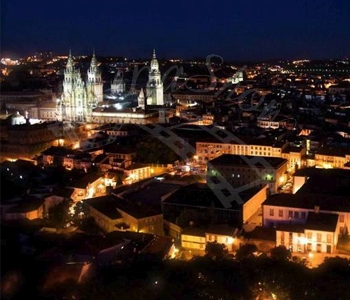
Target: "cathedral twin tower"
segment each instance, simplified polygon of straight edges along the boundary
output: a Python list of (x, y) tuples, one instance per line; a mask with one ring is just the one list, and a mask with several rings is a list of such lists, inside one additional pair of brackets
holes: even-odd
[[(89, 69), (88, 69), (86, 81), (83, 80), (80, 71), (74, 67), (74, 62), (70, 51), (64, 72), (63, 91), (61, 99), (61, 112), (63, 120), (74, 122), (89, 122), (91, 118), (93, 110), (100, 104), (103, 102), (103, 83), (100, 69), (98, 67), (97, 61), (94, 52), (93, 54)], [(146, 96), (144, 93), (142, 88), (138, 98), (138, 107), (145, 110), (145, 104), (150, 105), (162, 106), (164, 104), (163, 95), (163, 85), (157, 57), (154, 49), (152, 59), (150, 64), (148, 81), (146, 87)]]

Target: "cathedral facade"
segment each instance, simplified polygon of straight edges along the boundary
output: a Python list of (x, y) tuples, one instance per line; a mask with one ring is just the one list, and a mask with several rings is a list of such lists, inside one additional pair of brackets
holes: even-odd
[(62, 120), (72, 122), (86, 122), (90, 120), (92, 111), (97, 105), (97, 104), (103, 100), (103, 84), (101, 74), (96, 61), (95, 53), (93, 54), (89, 69), (88, 69), (86, 81), (83, 80), (80, 71), (74, 66), (74, 62), (70, 51), (64, 74), (63, 91), (60, 104), (61, 108)]
[[(147, 106), (164, 106), (163, 84), (155, 51), (153, 51), (153, 56), (150, 63), (148, 81), (144, 90), (143, 87), (136, 96), (137, 102), (136, 107), (125, 109), (118, 108), (122, 105), (104, 103), (103, 84), (100, 70), (99, 70), (95, 55), (94, 53), (88, 70), (86, 80), (84, 81), (79, 70), (74, 67), (74, 61), (70, 52), (64, 73), (63, 90), (60, 103), (61, 117), (62, 121), (75, 122), (112, 123), (147, 123), (147, 119), (154, 118), (155, 113), (148, 111)], [(118, 100), (128, 95), (122, 73), (118, 71), (111, 85), (111, 95)]]

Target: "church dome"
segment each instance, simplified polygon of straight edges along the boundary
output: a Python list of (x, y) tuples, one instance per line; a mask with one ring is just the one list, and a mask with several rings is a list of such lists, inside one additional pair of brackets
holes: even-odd
[(12, 125), (16, 125), (25, 124), (26, 122), (25, 118), (23, 117), (25, 116), (19, 115), (21, 114), (17, 111), (14, 115), (12, 115), (11, 119), (11, 123)]

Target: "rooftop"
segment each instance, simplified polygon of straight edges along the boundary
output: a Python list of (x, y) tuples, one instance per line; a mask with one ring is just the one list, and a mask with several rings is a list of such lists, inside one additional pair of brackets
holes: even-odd
[(69, 199), (70, 197), (71, 199), (72, 193), (73, 195), (74, 189), (72, 188), (65, 187), (63, 188), (57, 189), (52, 192), (51, 194), (52, 194), (56, 196), (58, 196)]
[(165, 258), (173, 244), (173, 240), (171, 237), (161, 236), (154, 236), (154, 237), (150, 242), (142, 251), (142, 253), (147, 254), (155, 255), (159, 257), (161, 259)]
[(94, 182), (100, 178), (101, 178), (102, 175), (101, 174), (89, 173), (91, 174), (87, 174), (83, 177), (74, 181), (69, 184), (69, 187), (79, 188), (83, 189), (87, 188), (88, 185)]
[(296, 170), (293, 176), (298, 176), (313, 177), (317, 176), (322, 177), (344, 178), (346, 178), (350, 177), (350, 170), (340, 169), (331, 169), (311, 168), (302, 168), (304, 169), (300, 169)]
[(244, 234), (246, 238), (253, 239), (265, 240), (272, 241), (276, 242), (276, 232), (275, 228), (272, 228), (260, 226), (256, 226), (254, 229), (254, 230)]
[(276, 231), (282, 231), (298, 233), (304, 233), (304, 224), (290, 224), (284, 223), (286, 224), (277, 224), (276, 229)]
[(337, 214), (325, 213), (321, 213), (309, 212), (308, 215), (305, 225), (305, 229), (314, 230), (320, 231), (335, 232), (337, 226), (339, 215)]
[(159, 206), (153, 205), (148, 205), (141, 202), (140, 201), (136, 202), (128, 200), (122, 199), (117, 200), (116, 208), (124, 212), (137, 219), (141, 219), (153, 216), (162, 214), (162, 211), (160, 205)]
[(62, 147), (51, 146), (51, 147), (47, 149), (42, 152), (42, 155), (51, 155), (61, 156), (61, 157), (65, 156), (69, 154), (73, 154), (77, 151), (72, 150), (68, 148)]
[(206, 229), (205, 228), (191, 227), (185, 227), (187, 228), (183, 228), (182, 234), (185, 235), (198, 236), (205, 237), (206, 233)]
[(325, 155), (330, 156), (345, 157), (346, 155), (350, 155), (350, 148), (342, 147), (329, 147), (326, 146), (319, 148), (315, 155)]
[(284, 148), (282, 152), (283, 153), (289, 153), (293, 152), (295, 153), (299, 153), (305, 149), (306, 148), (293, 146), (289, 146), (285, 148)]
[(149, 167), (151, 166), (149, 164), (139, 163), (134, 163), (125, 168), (125, 170), (132, 170), (139, 169)]
[(284, 207), (301, 208), (313, 210), (315, 206), (319, 206), (321, 211), (333, 211), (350, 212), (350, 197), (348, 196), (327, 195), (317, 194), (308, 194), (276, 194), (269, 197), (263, 203), (263, 205), (275, 206)]
[(345, 196), (349, 197), (350, 193), (350, 170), (338, 169), (324, 169), (315, 168), (311, 169), (307, 169), (298, 171), (293, 176), (304, 176), (309, 178), (304, 185), (298, 190), (296, 194), (312, 194)]
[[(225, 207), (218, 197), (214, 190), (210, 188), (207, 184), (203, 183), (194, 183), (189, 185), (181, 187), (162, 202), (166, 204), (171, 204), (187, 206), (206, 207), (212, 207), (218, 209), (226, 209)], [(243, 202), (246, 202), (252, 198), (255, 194), (262, 189), (259, 187), (254, 187), (241, 192), (240, 191), (239, 195)], [(232, 206), (230, 209), (240, 209), (241, 205), (234, 200), (231, 202)]]
[(6, 213), (27, 213), (36, 210), (44, 204), (44, 200), (42, 199), (29, 199), (31, 200), (26, 200), (19, 202), (16, 206), (12, 207), (10, 207), (7, 211), (6, 209)]
[[(253, 156), (232, 155), (230, 154), (224, 154), (222, 155), (209, 161), (208, 164), (217, 165), (226, 165), (224, 166), (230, 165), (250, 167), (253, 165), (254, 167), (261, 168), (271, 168), (271, 167), (275, 169), (287, 163), (287, 160), (282, 158), (272, 157), (259, 157), (257, 163), (250, 163), (250, 161), (255, 161), (257, 157)], [(263, 163), (261, 162), (259, 161), (263, 161)]]
[(88, 204), (96, 210), (100, 212), (112, 220), (118, 219), (122, 218), (121, 214), (117, 211), (117, 206), (116, 204), (118, 200), (119, 199), (112, 195), (106, 195), (108, 196), (104, 196), (92, 198), (84, 200), (84, 204)]

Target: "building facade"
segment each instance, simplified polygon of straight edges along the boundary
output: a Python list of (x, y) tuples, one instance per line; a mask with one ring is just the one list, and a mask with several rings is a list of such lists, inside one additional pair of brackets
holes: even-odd
[(268, 185), (271, 193), (276, 193), (280, 185), (286, 181), (287, 162), (288, 161), (282, 158), (270, 157), (264, 157), (265, 166), (259, 162), (254, 164), (253, 165), (254, 156), (244, 156), (244, 157), (237, 155), (224, 154), (214, 159), (209, 161), (207, 167), (207, 177), (217, 176), (219, 174), (225, 178), (229, 184), (236, 188), (243, 186), (250, 187), (261, 185)]
[(74, 66), (74, 62), (70, 51), (64, 74), (63, 91), (60, 102), (61, 110), (61, 119), (72, 122), (85, 122), (90, 120), (92, 109), (98, 106), (96, 105), (103, 100), (103, 85), (100, 71), (98, 67), (96, 58), (94, 52), (91, 62), (86, 81), (83, 80), (80, 71)]

